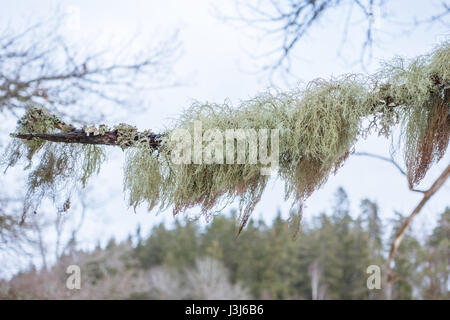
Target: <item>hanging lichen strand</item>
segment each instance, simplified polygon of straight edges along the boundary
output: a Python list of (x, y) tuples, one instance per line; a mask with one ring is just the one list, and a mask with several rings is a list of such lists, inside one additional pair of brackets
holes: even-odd
[[(124, 187), (133, 208), (145, 203), (151, 208), (165, 209), (172, 206), (175, 214), (198, 205), (204, 215), (211, 214), (231, 201), (240, 200), (242, 227), (259, 201), (269, 177), (261, 174), (262, 163), (196, 163), (175, 164), (171, 156), (177, 146), (170, 138), (175, 129), (185, 129), (195, 137), (194, 123), (201, 123), (202, 133), (210, 129), (217, 129), (221, 132), (236, 129), (279, 129), (279, 159), (275, 172), (285, 183), (285, 198), (301, 202), (325, 182), (328, 176), (338, 170), (350, 153), (355, 141), (373, 131), (389, 137), (395, 125), (400, 124), (402, 135), (401, 143), (410, 184), (415, 185), (423, 178), (432, 163), (442, 158), (448, 145), (450, 134), (449, 100), (450, 74), (450, 43), (446, 42), (430, 54), (410, 61), (399, 59), (384, 64), (381, 70), (372, 76), (348, 75), (328, 80), (314, 80), (304, 88), (285, 93), (264, 93), (235, 107), (226, 102), (222, 104), (197, 103), (187, 109), (171, 129), (159, 135), (147, 131), (139, 133), (134, 127), (122, 124), (111, 129), (105, 126), (96, 127), (92, 126), (77, 130), (41, 109), (31, 107), (21, 120), (14, 136), (19, 138), (13, 144), (7, 156), (6, 165), (12, 166), (24, 155), (31, 162), (33, 155), (38, 155), (39, 159), (29, 175), (28, 203), (39, 201), (46, 194), (55, 199), (62, 199), (57, 193), (72, 182), (81, 181), (83, 186), (89, 177), (98, 170), (104, 158), (102, 147), (69, 143), (120, 145), (126, 152)], [(203, 147), (207, 148), (209, 143), (203, 139)]]
[[(28, 189), (26, 197), (22, 219), (24, 219), (27, 212), (36, 210), (42, 200), (46, 196), (52, 199), (57, 206), (59, 211), (66, 211), (70, 206), (70, 194), (78, 183), (81, 187), (85, 187), (88, 180), (91, 175), (99, 172), (101, 164), (106, 158), (103, 150), (100, 146), (85, 144), (61, 144), (48, 142), (42, 139), (35, 138), (27, 140), (16, 140), (11, 143), (6, 153), (7, 157), (2, 161), (7, 167), (14, 166), (22, 157), (27, 159), (26, 169), (32, 168), (27, 181)], [(44, 109), (29, 107), (26, 114), (19, 120), (16, 134), (38, 133), (45, 134), (51, 134), (57, 132), (68, 132), (73, 131), (74, 127), (63, 122), (55, 116), (50, 114)], [(35, 154), (39, 159), (34, 167), (32, 160)]]

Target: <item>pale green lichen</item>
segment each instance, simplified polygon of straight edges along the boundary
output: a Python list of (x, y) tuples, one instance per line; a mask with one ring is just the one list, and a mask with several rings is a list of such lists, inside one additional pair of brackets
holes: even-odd
[(71, 176), (74, 169), (73, 163), (77, 156), (71, 145), (55, 145), (47, 144), (42, 151), (37, 165), (29, 174), (27, 183), (28, 187), (26, 199), (24, 208), (23, 217), (30, 211), (35, 211), (39, 205), (44, 196), (49, 196), (55, 198), (62, 198), (61, 192), (63, 191), (65, 182), (73, 180)]
[(135, 208), (143, 202), (147, 202), (150, 210), (159, 202), (162, 182), (161, 165), (158, 158), (158, 153), (154, 150), (151, 149), (149, 143), (142, 143), (134, 148), (129, 148), (127, 151), (125, 164), (124, 187), (129, 192), (129, 204)]
[(102, 147), (94, 145), (68, 144), (63, 144), (51, 142), (47, 142), (38, 154), (39, 158), (36, 165), (31, 171), (28, 177), (28, 187), (26, 200), (24, 210), (24, 217), (30, 211), (35, 211), (44, 197), (50, 198), (59, 208), (64, 208), (69, 200), (72, 193), (78, 185), (84, 188), (89, 178), (94, 174), (98, 174), (101, 165), (106, 159), (104, 151)]
[(93, 145), (82, 145), (80, 150), (82, 155), (80, 162), (80, 169), (78, 172), (80, 173), (79, 180), (81, 181), (83, 189), (86, 186), (87, 182), (91, 176), (100, 172), (101, 165), (106, 159), (105, 151), (101, 146)]
[[(175, 129), (185, 129), (194, 137), (194, 123), (201, 123), (203, 133), (210, 129), (216, 129), (220, 132), (237, 129), (279, 129), (279, 161), (276, 173), (285, 183), (285, 197), (300, 203), (324, 183), (331, 174), (336, 172), (351, 152), (356, 141), (374, 131), (389, 137), (393, 128), (400, 124), (402, 133), (402, 145), (406, 167), (411, 185), (418, 183), (433, 162), (439, 160), (447, 149), (450, 133), (449, 103), (450, 69), (450, 47), (447, 41), (430, 54), (408, 61), (398, 58), (384, 65), (381, 71), (371, 76), (349, 75), (328, 80), (315, 80), (303, 88), (284, 93), (266, 92), (233, 108), (228, 101), (221, 104), (205, 103), (194, 103), (162, 137), (158, 148), (153, 148), (149, 131), (139, 132), (133, 126), (121, 124), (112, 128), (117, 134), (119, 144), (126, 152), (124, 176), (124, 188), (129, 197), (129, 204), (135, 208), (146, 202), (150, 209), (157, 207), (164, 209), (173, 206), (174, 214), (199, 205), (203, 214), (211, 214), (231, 201), (238, 200), (241, 208), (242, 227), (259, 200), (267, 184), (268, 176), (261, 175), (262, 163), (174, 164), (171, 157), (177, 145), (170, 138)], [(90, 175), (98, 169), (103, 157), (98, 150), (82, 151), (88, 164), (80, 169), (72, 154), (73, 149), (59, 148), (45, 151), (36, 172), (31, 175), (30, 184), (34, 190), (61, 184), (76, 172), (89, 173), (85, 178), (80, 178), (83, 184)], [(51, 121), (26, 130), (53, 131), (54, 127)], [(84, 132), (95, 135), (102, 134), (102, 129), (93, 127)], [(43, 145), (36, 145), (28, 149), (32, 154)], [(203, 147), (207, 147), (208, 142), (203, 141)], [(19, 157), (15, 155), (10, 157), (14, 160)]]
[[(37, 134), (49, 134), (57, 132), (66, 132), (72, 130), (73, 126), (66, 124), (56, 116), (50, 113), (49, 111), (42, 107), (29, 106), (24, 116), (19, 119), (15, 134), (11, 135), (14, 137), (17, 134), (28, 134), (32, 133)], [(13, 166), (25, 155), (30, 163), (34, 155), (37, 152), (45, 145), (46, 141), (39, 138), (31, 138), (33, 139), (16, 140), (8, 147), (7, 154), (7, 159), (2, 159), (2, 162), (6, 162), (7, 167)]]
[(118, 142), (123, 151), (134, 143), (137, 132), (137, 128), (133, 126), (126, 124), (122, 123), (118, 125), (115, 125), (113, 129), (117, 132), (118, 138)]
[[(37, 133), (48, 134), (53, 132), (57, 129), (57, 125), (63, 123), (57, 117), (49, 113), (46, 109), (29, 106), (26, 113), (19, 121), (16, 132), (18, 134)], [(16, 145), (15, 156), (10, 165), (14, 165), (14, 163), (20, 156), (21, 152), (26, 152), (27, 159), (31, 161), (34, 154), (41, 149), (45, 142), (44, 140), (37, 138), (32, 138), (34, 139), (26, 140), (21, 142), (24, 146), (26, 150), (21, 150), (20, 145)]]
[[(234, 108), (227, 102), (223, 104), (206, 104), (196, 103), (184, 113), (175, 125), (176, 129), (185, 128), (194, 136), (193, 123), (197, 121), (201, 123), (203, 132), (209, 129), (217, 129), (222, 132), (232, 129), (280, 129), (280, 159), (278, 174), (285, 180), (287, 195), (299, 199), (307, 196), (326, 179), (331, 169), (337, 168), (343, 160), (357, 137), (361, 118), (369, 113), (371, 106), (367, 104), (367, 94), (363, 84), (351, 77), (329, 81), (318, 81), (301, 91), (275, 94), (265, 93)], [(268, 176), (261, 176), (261, 164), (173, 164), (170, 160), (171, 143), (167, 137), (160, 152), (152, 151), (147, 147), (129, 150), (126, 162), (125, 177), (125, 189), (129, 191), (130, 204), (134, 206), (146, 201), (153, 207), (159, 203), (163, 209), (173, 204), (175, 214), (198, 205), (204, 214), (210, 213), (225, 203), (238, 199), (241, 207), (241, 219), (244, 224), (260, 198), (268, 180)]]
[(87, 136), (91, 136), (104, 135), (105, 133), (110, 131), (110, 128), (107, 126), (103, 124), (100, 124), (98, 128), (94, 125), (89, 126), (85, 125), (82, 128), (83, 132), (85, 132)]
[(428, 73), (434, 75), (438, 75), (440, 78), (440, 83), (448, 87), (450, 84), (450, 40), (448, 40), (436, 47), (434, 51), (430, 54), (428, 59), (430, 62), (428, 68), (429, 68)]
[(380, 81), (390, 84), (385, 93), (397, 102), (395, 111), (401, 124), (401, 132), (403, 139), (404, 159), (407, 170), (408, 180), (411, 186), (415, 185), (420, 182), (433, 162), (437, 161), (442, 158), (447, 148), (450, 134), (450, 117), (449, 113), (450, 103), (449, 89), (450, 85), (450, 42), (447, 41), (430, 54), (408, 61), (398, 58), (384, 65), (383, 71), (378, 74)]
[[(302, 201), (325, 182), (330, 174), (336, 172), (351, 152), (356, 140), (374, 130), (380, 134), (388, 136), (394, 126), (401, 122), (404, 133), (405, 161), (409, 174), (416, 184), (429, 167), (430, 160), (441, 158), (447, 146), (450, 129), (448, 117), (448, 98), (441, 97), (439, 107), (433, 101), (442, 89), (436, 87), (435, 78), (443, 84), (449, 84), (449, 47), (447, 42), (431, 55), (420, 57), (410, 62), (398, 59), (384, 65), (383, 70), (370, 77), (351, 75), (329, 80), (315, 80), (304, 89), (285, 93), (264, 93), (253, 99), (243, 102), (237, 107), (232, 107), (227, 101), (223, 104), (197, 103), (187, 110), (175, 124), (173, 129), (184, 128), (191, 132), (195, 121), (201, 121), (203, 131), (214, 128), (222, 130), (242, 128), (258, 128), (280, 129), (280, 159), (278, 174), (285, 182), (286, 198), (293, 198), (297, 201)], [(149, 150), (129, 151), (125, 173), (125, 189), (129, 191), (131, 205), (135, 206), (146, 201), (153, 207), (159, 203), (163, 209), (173, 204), (175, 213), (199, 205), (204, 213), (211, 213), (222, 204), (238, 198), (242, 206), (242, 219), (243, 223), (258, 201), (267, 183), (267, 177), (261, 176), (260, 171), (261, 166), (257, 164), (190, 164), (173, 165), (169, 158), (172, 147), (167, 140), (161, 153)], [(430, 149), (423, 146), (430, 143), (434, 146)], [(411, 164), (411, 159), (415, 159), (418, 164)], [(433, 154), (431, 159), (426, 152)]]
[[(30, 211), (36, 210), (44, 196), (52, 199), (63, 212), (68, 209), (70, 194), (77, 185), (84, 187), (91, 176), (99, 172), (101, 164), (106, 158), (103, 147), (94, 145), (66, 144), (51, 142), (39, 138), (17, 139), (9, 146), (5, 157), (2, 161), (7, 167), (15, 165), (23, 156), (29, 161), (26, 168), (31, 170), (29, 174), (27, 183), (28, 187), (23, 217)], [(29, 107), (23, 117), (19, 120), (15, 134), (49, 134), (70, 131), (74, 127), (66, 124), (57, 117), (51, 114), (47, 110)], [(66, 196), (62, 196), (66, 192)]]

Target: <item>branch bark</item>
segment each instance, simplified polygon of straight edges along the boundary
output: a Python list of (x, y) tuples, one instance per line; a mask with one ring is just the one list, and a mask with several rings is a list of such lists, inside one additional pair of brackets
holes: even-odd
[[(119, 146), (118, 134), (116, 130), (106, 132), (106, 133), (98, 135), (89, 135), (81, 129), (76, 129), (66, 133), (44, 134), (37, 133), (17, 134), (11, 134), (13, 137), (23, 139), (30, 140), (36, 138), (38, 138), (52, 142), (75, 143)], [(158, 148), (163, 134), (156, 134), (152, 133), (148, 136), (150, 145), (154, 148)], [(135, 137), (136, 142), (138, 139), (138, 134)]]
[(449, 164), (441, 174), (435, 181), (429, 189), (425, 191), (422, 199), (398, 230), (393, 242), (392, 242), (389, 254), (387, 261), (387, 298), (390, 299), (392, 291), (392, 285), (395, 280), (395, 277), (392, 271), (391, 264), (394, 256), (397, 251), (400, 244), (405, 234), (407, 229), (410, 225), (415, 216), (419, 213), (424, 206), (429, 200), (443, 185), (450, 175), (450, 166)]
[[(60, 121), (57, 125), (58, 128), (66, 132), (49, 134), (37, 133), (15, 134), (11, 134), (12, 137), (17, 138), (30, 140), (35, 138), (39, 138), (45, 140), (53, 142), (74, 143), (105, 145), (120, 145), (118, 137), (117, 131), (113, 130), (102, 134), (94, 135), (86, 133), (83, 129), (76, 129), (71, 125)], [(165, 135), (152, 133), (148, 136), (150, 144), (153, 148), (158, 148), (160, 144), (160, 139)], [(367, 153), (359, 153), (359, 155), (371, 156), (386, 161), (392, 162), (403, 175), (407, 175), (402, 169), (393, 159), (389, 159), (384, 157)], [(438, 76), (435, 75), (431, 77), (438, 89), (447, 92), (448, 84), (441, 81)], [(403, 104), (401, 101), (394, 101), (391, 96), (384, 97), (384, 102), (388, 108), (394, 108)], [(419, 192), (423, 192), (423, 191), (410, 188), (411, 191)], [(139, 138), (138, 133), (136, 133), (135, 140), (136, 142)], [(372, 110), (375, 114), (375, 104), (372, 108)], [(126, 66), (118, 66), (121, 68), (126, 68)], [(382, 96), (381, 91), (379, 96)]]
[[(430, 199), (443, 185), (450, 175), (450, 164), (447, 167), (435, 181), (428, 190), (421, 190), (413, 189), (410, 185), (409, 187), (410, 191), (419, 192), (423, 194), (423, 198), (414, 209), (398, 230), (391, 245), (388, 257), (386, 264), (387, 268), (387, 279), (386, 298), (390, 301), (392, 294), (392, 286), (396, 279), (391, 267), (392, 261), (409, 226), (414, 218), (421, 210)], [(406, 176), (405, 171), (401, 167), (394, 159), (366, 152), (358, 152), (353, 155), (362, 156), (367, 156), (391, 163), (397, 168), (402, 175)]]

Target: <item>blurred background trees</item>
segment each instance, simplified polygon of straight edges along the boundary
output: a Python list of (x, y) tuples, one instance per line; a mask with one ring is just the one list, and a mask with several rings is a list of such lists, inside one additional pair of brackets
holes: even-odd
[[(368, 275), (365, 271), (369, 265), (384, 265), (390, 236), (381, 226), (377, 204), (367, 199), (362, 199), (360, 212), (350, 212), (348, 197), (342, 188), (336, 191), (336, 204), (330, 212), (319, 214), (308, 223), (304, 223), (300, 234), (294, 240), (285, 221), (278, 215), (270, 225), (257, 221), (251, 220), (247, 229), (238, 238), (235, 213), (217, 217), (205, 228), (201, 228), (197, 222), (186, 220), (177, 222), (173, 228), (168, 228), (163, 224), (157, 226), (146, 236), (141, 235), (139, 230), (123, 243), (117, 244), (112, 240), (103, 248), (98, 248), (92, 252), (74, 251), (61, 257), (52, 269), (38, 271), (32, 268), (15, 276), (10, 280), (1, 282), (2, 298), (78, 298), (206, 299), (385, 299), (384, 281), (380, 290), (369, 290), (366, 285)], [(408, 232), (394, 260), (394, 271), (397, 278), (393, 285), (392, 299), (450, 299), (448, 290), (450, 270), (449, 223), (450, 207), (440, 215), (441, 223), (429, 234), (422, 238)], [(71, 264), (77, 264), (81, 267), (82, 279), (81, 290), (65, 290), (65, 268)], [(404, 217), (397, 213), (396, 225), (401, 224)]]
[[(49, 13), (47, 18), (36, 22), (24, 19), (21, 25), (2, 23), (0, 27), (0, 126), (0, 165), (4, 161), (3, 156), (10, 141), (11, 124), (15, 123), (30, 105), (44, 107), (65, 119), (79, 123), (93, 123), (114, 117), (122, 112), (139, 112), (148, 107), (141, 101), (140, 92), (176, 85), (172, 71), (173, 62), (179, 57), (181, 44), (176, 31), (158, 37), (142, 31), (123, 39), (119, 42), (110, 40), (107, 45), (101, 44), (99, 39), (93, 42), (73, 40), (68, 23), (72, 18), (68, 12), (59, 7), (53, 12)], [(13, 183), (4, 176), (0, 176), (0, 260), (4, 261), (4, 268), (8, 268), (37, 256), (44, 268), (76, 244), (78, 232), (83, 224), (87, 209), (95, 207), (91, 200), (85, 197), (83, 192), (78, 192), (78, 203), (71, 208), (78, 211), (78, 215), (67, 215), (51, 206), (46, 206), (40, 209), (39, 214), (22, 223), (20, 218), (26, 195), (20, 182), (26, 180), (19, 171)], [(140, 46), (132, 45), (139, 42)]]
[[(95, 122), (100, 120), (108, 112), (117, 111), (117, 107), (139, 110), (137, 95), (141, 90), (149, 90), (175, 84), (170, 76), (172, 62), (178, 57), (180, 45), (176, 32), (158, 40), (150, 40), (149, 36), (141, 33), (123, 40), (121, 44), (108, 47), (100, 47), (98, 43), (80, 43), (72, 40), (67, 34), (67, 20), (71, 18), (67, 13), (57, 11), (47, 19), (36, 23), (13, 28), (6, 26), (0, 32), (0, 112), (19, 115), (20, 111), (31, 105), (41, 105), (66, 119)], [(147, 44), (133, 48), (132, 44), (137, 42)]]

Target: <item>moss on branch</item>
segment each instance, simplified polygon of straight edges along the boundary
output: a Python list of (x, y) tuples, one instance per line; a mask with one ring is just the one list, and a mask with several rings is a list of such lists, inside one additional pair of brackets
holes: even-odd
[[(269, 178), (261, 174), (262, 164), (174, 164), (170, 158), (175, 146), (169, 137), (177, 129), (185, 129), (195, 136), (193, 125), (197, 121), (202, 124), (202, 134), (212, 128), (223, 132), (231, 129), (279, 129), (279, 163), (275, 173), (285, 182), (285, 195), (296, 203), (303, 201), (325, 182), (329, 176), (337, 171), (351, 152), (356, 141), (372, 132), (389, 137), (398, 124), (401, 128), (402, 137), (401, 146), (411, 186), (419, 183), (433, 162), (440, 160), (447, 149), (450, 133), (449, 99), (450, 73), (450, 42), (442, 44), (430, 54), (408, 61), (398, 58), (383, 65), (380, 71), (373, 75), (347, 75), (327, 80), (314, 80), (304, 87), (287, 92), (265, 92), (234, 107), (228, 102), (220, 104), (208, 103), (195, 103), (183, 113), (172, 128), (159, 135), (149, 131), (139, 132), (132, 126), (121, 124), (113, 128), (92, 126), (77, 130), (41, 109), (31, 108), (19, 122), (15, 137), (20, 138), (15, 141), (7, 160), (7, 165), (14, 165), (23, 155), (30, 160), (39, 150), (41, 154), (36, 167), (30, 176), (30, 194), (44, 186), (49, 188), (75, 176), (82, 177), (83, 186), (92, 174), (98, 171), (104, 158), (102, 148), (94, 145), (78, 151), (79, 145), (65, 144), (58, 146), (56, 142), (74, 142), (82, 144), (120, 145), (126, 152), (124, 187), (133, 208), (145, 202), (150, 209), (159, 206), (160, 210), (173, 206), (174, 214), (199, 205), (203, 214), (211, 214), (221, 206), (235, 200), (240, 202), (242, 227), (259, 201)], [(209, 144), (203, 140), (203, 148)]]

